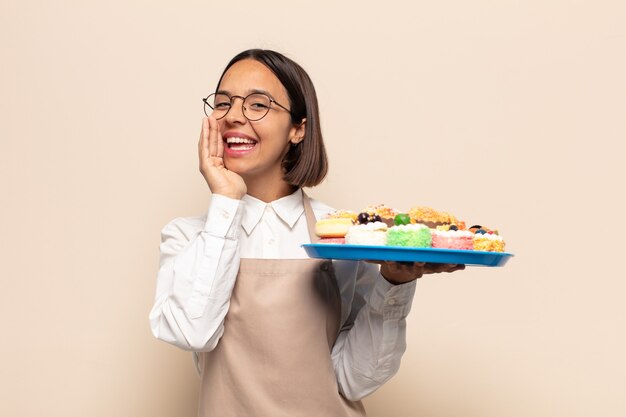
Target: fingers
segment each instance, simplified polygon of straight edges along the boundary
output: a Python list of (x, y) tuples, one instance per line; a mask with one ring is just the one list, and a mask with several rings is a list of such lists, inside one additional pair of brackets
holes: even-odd
[(448, 273), (456, 271), (465, 269), (465, 265), (461, 264), (445, 264), (431, 263), (427, 263), (425, 273), (437, 273), (448, 272)]
[(408, 275), (420, 277), (424, 274), (442, 273), (445, 272), (449, 273), (465, 269), (465, 264), (448, 264), (434, 263), (414, 262), (392, 261), (367, 260), (364, 262), (380, 265), (383, 267), (385, 271), (394, 275)]
[(438, 264), (428, 264), (427, 267), (428, 271), (429, 269), (429, 273), (440, 273), (448, 270), (451, 266), (450, 264), (440, 264), (436, 263)]
[(219, 124), (213, 116), (207, 117), (208, 128), (206, 133), (208, 138), (208, 147), (209, 157), (214, 157), (223, 158), (224, 149), (223, 138), (222, 138)]
[(426, 264), (423, 262), (400, 261), (393, 261), (371, 260), (364, 260), (365, 262), (380, 265), (387, 264), (390, 266), (394, 265), (394, 268), (400, 267), (413, 267), (414, 265), (418, 266), (422, 266)]
[(208, 130), (209, 152), (209, 157), (214, 157), (218, 156), (218, 129), (217, 122), (214, 118), (209, 116), (208, 119), (209, 128)]
[(448, 272), (448, 273), (456, 271), (465, 269), (465, 265), (463, 264), (440, 264), (443, 265), (441, 272)]
[(383, 262), (381, 268), (381, 274), (389, 281), (395, 284), (405, 283), (422, 277), (425, 271), (424, 268), (424, 263), (404, 262)]
[(224, 150), (224, 145), (220, 127), (219, 122), (218, 124), (216, 119), (215, 123), (217, 127), (217, 155), (219, 158), (223, 158)]
[(391, 268), (399, 273), (404, 273), (413, 275), (418, 277), (418, 278), (422, 276), (424, 272), (424, 262), (392, 262)]
[(209, 158), (208, 140), (209, 124), (208, 117), (202, 118), (202, 125), (198, 147), (200, 168), (201, 172), (203, 169), (203, 163)]

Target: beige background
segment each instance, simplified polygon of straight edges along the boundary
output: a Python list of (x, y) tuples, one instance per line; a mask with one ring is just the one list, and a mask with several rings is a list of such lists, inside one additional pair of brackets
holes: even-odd
[(210, 192), (198, 171), (196, 149), (202, 113), (201, 98), (211, 92), (226, 62), (238, 51), (256, 46), (280, 50), (304, 65), (317, 85), (331, 166), (327, 182), (309, 193), (336, 207), (358, 210), (367, 204), (384, 203), (403, 209), (422, 204), (450, 211), (469, 221), (499, 228), (516, 257), (503, 269), (472, 268), (450, 276), (425, 277), (420, 282), (408, 324), (408, 347), (399, 375), (365, 401), (371, 416), (555, 417), (626, 416), (626, 328), (623, 242), (626, 121), (626, 2), (620, 1), (471, 1), (385, 3), (354, 1), (332, 3), (283, 1), (227, 2), (190, 1), (174, 6), (172, 1), (58, 2), (3, 0), (0, 4), (0, 171), (1, 196), (0, 407), (1, 416), (194, 416), (198, 382), (189, 354), (151, 338), (147, 317), (154, 293), (160, 228), (172, 218), (204, 213)]

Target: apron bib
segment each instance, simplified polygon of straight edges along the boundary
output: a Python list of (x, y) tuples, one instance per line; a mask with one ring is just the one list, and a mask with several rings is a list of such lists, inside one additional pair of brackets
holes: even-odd
[[(331, 261), (316, 259), (242, 259), (224, 323), (224, 332), (214, 351), (199, 353), (202, 382), (199, 403), (199, 417), (227, 417), (231, 416), (288, 417), (341, 417), (366, 416), (362, 403), (349, 401), (340, 394), (330, 355), (339, 330), (341, 313), (341, 300)], [(308, 196), (302, 194), (309, 234), (312, 242), (318, 241), (314, 231), (315, 219)]]

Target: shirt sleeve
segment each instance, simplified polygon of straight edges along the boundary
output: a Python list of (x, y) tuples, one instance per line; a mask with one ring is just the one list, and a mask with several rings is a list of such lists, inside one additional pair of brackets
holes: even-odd
[(223, 333), (223, 324), (239, 267), (238, 234), (241, 228), (242, 201), (214, 194), (210, 205), (205, 224), (194, 222), (186, 218), (177, 218), (168, 223), (161, 232), (160, 256), (155, 301), (149, 316), (151, 330), (155, 337), (186, 350), (197, 351), (209, 351), (214, 349)]
[[(406, 349), (406, 318), (410, 310), (416, 287), (416, 281), (400, 285), (394, 285), (385, 280), (380, 273), (377, 265), (362, 262), (358, 262), (356, 270), (356, 282), (353, 294), (352, 307), (333, 347), (331, 355), (340, 391), (347, 399), (356, 401), (372, 393), (392, 377), (399, 369), (401, 358)], [(338, 265), (336, 272), (345, 272), (346, 268)]]

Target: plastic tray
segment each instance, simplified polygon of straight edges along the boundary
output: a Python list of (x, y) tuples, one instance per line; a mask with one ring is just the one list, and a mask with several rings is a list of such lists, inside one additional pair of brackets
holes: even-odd
[(504, 266), (509, 259), (515, 255), (509, 253), (430, 248), (419, 248), (384, 246), (353, 245), (347, 244), (306, 244), (302, 245), (309, 257), (329, 259), (394, 261), (440, 263), (498, 267)]

